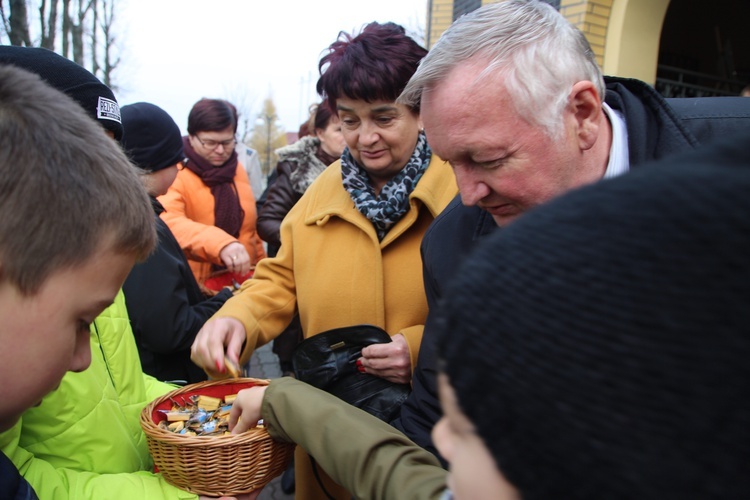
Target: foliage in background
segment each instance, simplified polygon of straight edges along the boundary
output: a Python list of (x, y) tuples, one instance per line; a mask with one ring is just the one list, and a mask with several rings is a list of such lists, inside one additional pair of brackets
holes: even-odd
[(252, 131), (250, 139), (246, 144), (257, 151), (260, 157), (261, 165), (264, 175), (267, 176), (275, 167), (278, 160), (275, 150), (288, 144), (287, 143), (286, 134), (278, 121), (278, 116), (276, 112), (276, 108), (271, 97), (264, 99), (263, 110), (259, 113)]

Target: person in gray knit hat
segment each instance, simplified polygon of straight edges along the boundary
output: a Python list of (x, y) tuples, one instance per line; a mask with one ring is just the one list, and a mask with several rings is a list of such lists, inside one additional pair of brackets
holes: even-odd
[(294, 379), (276, 379), (267, 387), (239, 392), (229, 424), (240, 433), (260, 416), (275, 439), (297, 442), (337, 481), (359, 498), (484, 499), (750, 499), (750, 307), (750, 155), (747, 136), (575, 191), (530, 212), (505, 229), (487, 237), (464, 262), (445, 291), (448, 299), (437, 317), (437, 347), (441, 362), (439, 387), (444, 416), (432, 431), (435, 444), (450, 464), (450, 474), (443, 470), (435, 457), (392, 428)]
[(195, 279), (182, 249), (169, 228), (159, 216), (165, 210), (156, 197), (166, 193), (175, 178), (178, 170), (183, 168), (184, 154), (182, 137), (178, 126), (166, 111), (151, 103), (140, 102), (122, 107), (122, 118), (126, 133), (123, 142), (124, 151), (136, 165), (144, 170), (142, 180), (148, 192), (154, 210), (159, 243), (154, 253), (144, 262), (136, 264), (123, 285), (127, 307), (144, 372), (162, 381), (179, 381), (184, 384), (204, 381), (208, 378), (204, 371), (191, 362), (189, 349), (197, 333), (206, 321), (233, 293), (227, 288), (209, 298), (204, 295)]

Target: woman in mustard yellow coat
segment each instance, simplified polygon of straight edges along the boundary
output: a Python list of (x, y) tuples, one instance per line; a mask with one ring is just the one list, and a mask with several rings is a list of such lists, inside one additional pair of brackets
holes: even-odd
[[(331, 329), (366, 323), (381, 327), (390, 334), (393, 342), (365, 347), (360, 362), (366, 372), (398, 383), (408, 383), (418, 354), (427, 308), (422, 278), (420, 243), (429, 224), (458, 192), (450, 166), (432, 153), (420, 124), (418, 110), (395, 102), (426, 51), (409, 38), (398, 25), (371, 23), (356, 38), (343, 34), (321, 61), (322, 74), (317, 87), (338, 114), (347, 146), (340, 160), (328, 167), (315, 181), (288, 214), (281, 226), (281, 247), (276, 257), (259, 262), (253, 279), (246, 281), (238, 295), (228, 301), (202, 329), (192, 347), (192, 359), (214, 376), (222, 376), (225, 355), (231, 360), (247, 361), (254, 349), (278, 336), (298, 312), (305, 338)], [(311, 474), (305, 452), (296, 453), (296, 499), (327, 498)], [(349, 494), (321, 473), (327, 491), (336, 498), (349, 499)]]

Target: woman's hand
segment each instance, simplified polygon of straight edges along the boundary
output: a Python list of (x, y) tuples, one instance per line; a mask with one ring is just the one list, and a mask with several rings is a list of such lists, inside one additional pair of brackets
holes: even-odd
[(222, 261), (228, 270), (241, 275), (244, 275), (250, 272), (251, 266), (250, 256), (244, 246), (239, 242), (235, 241), (225, 246), (220, 252), (219, 256)]
[(224, 361), (225, 356), (238, 367), (239, 365), (239, 355), (246, 340), (246, 334), (243, 324), (237, 319), (225, 317), (221, 317), (207, 321), (198, 333), (191, 347), (191, 360), (213, 378), (224, 378), (227, 370)]
[(402, 334), (397, 334), (392, 337), (392, 343), (373, 344), (362, 349), (362, 357), (358, 359), (359, 364), (363, 367), (365, 372), (385, 379), (395, 383), (409, 383), (411, 379), (411, 361), (409, 349), (406, 340)]
[(250, 428), (256, 426), (261, 417), (261, 406), (267, 386), (257, 386), (241, 390), (234, 401), (230, 412), (229, 425), (229, 430), (234, 434), (238, 434), (246, 431)]

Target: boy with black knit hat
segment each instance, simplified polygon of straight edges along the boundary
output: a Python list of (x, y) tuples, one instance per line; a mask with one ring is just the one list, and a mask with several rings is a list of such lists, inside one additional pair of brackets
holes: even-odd
[(123, 286), (130, 318), (144, 371), (160, 380), (194, 383), (206, 380), (208, 375), (190, 360), (190, 347), (197, 333), (205, 322), (233, 293), (227, 288), (210, 298), (205, 296), (197, 283), (181, 248), (171, 231), (158, 215), (165, 210), (156, 197), (166, 193), (184, 162), (183, 142), (179, 127), (164, 110), (150, 103), (140, 102), (122, 107), (122, 119), (125, 130), (123, 148), (132, 161), (143, 170), (142, 180), (150, 196), (159, 235), (159, 243), (156, 250), (146, 261), (135, 266)]
[(238, 433), (261, 416), (274, 438), (298, 443), (314, 456), (320, 466), (358, 498), (476, 499), (742, 499), (750, 497), (750, 329), (750, 155), (747, 134), (721, 145), (575, 191), (532, 211), (482, 243), (457, 272), (439, 316), (438, 350), (443, 366), (439, 381), (444, 416), (433, 430), (433, 440), (451, 465), (449, 478), (431, 454), (415, 446), (396, 430), (322, 392), (290, 379), (275, 379), (268, 387), (242, 391), (235, 402), (230, 423)]

